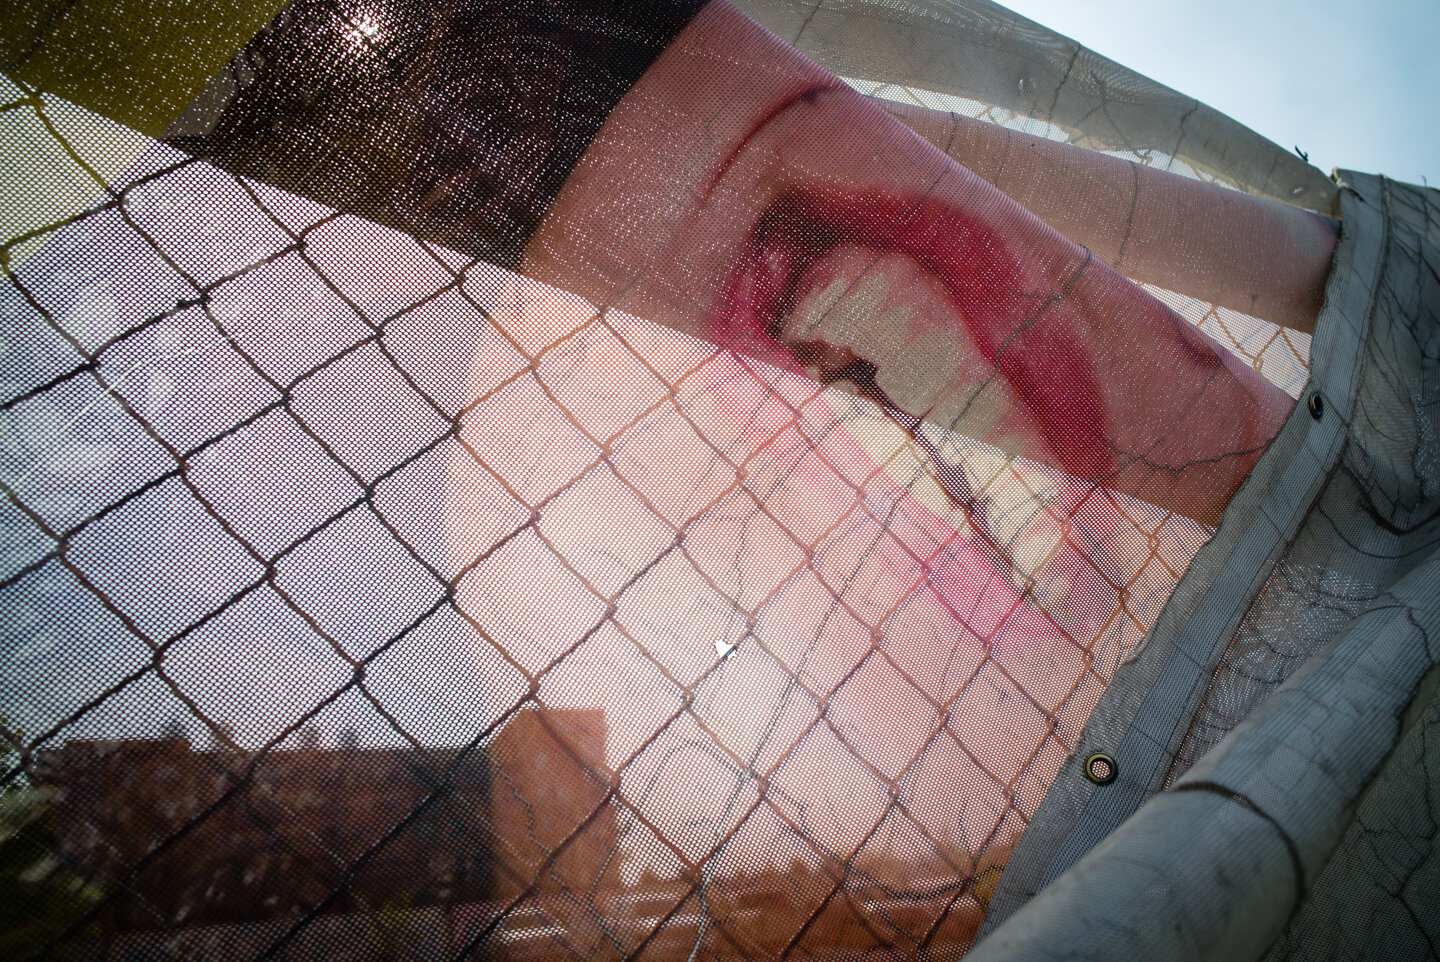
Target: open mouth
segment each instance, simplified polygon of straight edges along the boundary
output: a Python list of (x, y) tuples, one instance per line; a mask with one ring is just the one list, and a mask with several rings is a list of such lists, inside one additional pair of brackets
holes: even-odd
[[(790, 365), (804, 368), (821, 383), (847, 383), (855, 392), (883, 406), (992, 443), (1007, 431), (1020, 438), (1024, 449), (1008, 451), (1053, 464), (1076, 478), (1103, 478), (1115, 470), (1104, 401), (1084, 344), (1062, 321), (1065, 285), (1050, 289), (1032, 279), (993, 232), (950, 204), (882, 191), (828, 195), (813, 189), (785, 193), (766, 210), (725, 284), (711, 322), (711, 335), (722, 344), (753, 349), (761, 341), (780, 347)], [(906, 274), (903, 284), (888, 280), (897, 273)]]
[[(949, 205), (882, 192), (828, 196), (810, 191), (785, 193), (763, 214), (723, 289), (710, 329), (715, 341), (752, 350), (766, 343), (771, 359), (872, 402), (922, 451), (924, 478), (894, 478), (912, 491), (919, 485), (942, 494), (945, 504), (930, 506), (962, 529), (1021, 592), (1029, 591), (1043, 608), (1052, 608), (1066, 592), (1067, 578), (1041, 573), (1060, 544), (1063, 525), (1048, 509), (1058, 485), (1038, 471), (1021, 476), (1005, 455), (1053, 465), (1074, 478), (1101, 478), (1114, 470), (1103, 400), (1083, 346), (1054, 310), (1057, 300), (1032, 283), (998, 240)], [(982, 442), (973, 446), (943, 440), (959, 435)]]

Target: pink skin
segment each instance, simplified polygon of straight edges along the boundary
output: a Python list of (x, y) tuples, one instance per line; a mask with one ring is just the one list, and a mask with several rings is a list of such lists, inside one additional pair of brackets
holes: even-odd
[[(698, 350), (677, 334), (611, 313), (605, 322), (652, 364), (682, 374), (666, 381), (678, 399), (674, 407), (641, 378), (615, 379), (608, 355), (566, 346), (576, 326), (599, 326), (576, 299), (517, 278), (512, 294), (484, 298), (501, 329), (517, 331), (538, 351), (542, 383), (571, 385), (561, 399), (580, 426), (604, 423), (611, 409), (677, 411), (746, 478), (744, 488), (763, 500), (763, 515), (743, 496), (727, 499), (723, 488), (700, 491), (703, 513), (663, 511), (672, 528), (686, 527), (684, 557), (673, 553), (665, 565), (701, 572), (758, 618), (756, 632), (730, 661), (716, 657), (703, 623), (669, 641), (645, 633), (655, 599), (652, 578), (619, 595), (620, 620), (646, 650), (683, 684), (696, 677), (697, 711), (716, 740), (744, 766), (774, 703), (754, 704), (743, 682), (723, 683), (775, 658), (798, 675), (802, 690), (791, 697), (798, 723), (814, 726), (818, 755), (780, 756), (798, 734), (787, 722), (758, 758), (757, 771), (773, 773), (770, 801), (795, 817), (791, 802), (805, 804), (810, 830), (823, 829), (830, 845), (856, 844), (878, 814), (848, 798), (845, 779), (856, 763), (837, 752), (855, 752), (885, 773), (914, 768), (915, 792), (943, 784), (979, 799), (950, 814), (914, 815), (937, 840), (963, 834), (972, 848), (993, 835), (1009, 806), (992, 777), (1031, 797), (1052, 775), (1077, 720), (1085, 716), (1124, 646), (1135, 642), (1141, 629), (1115, 608), (1115, 589), (1069, 540), (1057, 539), (1031, 585), (1029, 570), (1012, 580), (1011, 548), (987, 532), (983, 499), (925, 496), (928, 472), (892, 471), (874, 445), (841, 416), (850, 402), (804, 378), (733, 352)], [(458, 603), (538, 680), (538, 699), (551, 707), (602, 707), (617, 721), (606, 753), (630, 800), (661, 825), (719, 817), (735, 781), (698, 755), (681, 755), (649, 798), (640, 797), (655, 764), (693, 724), (684, 719), (633, 764), (645, 730), (675, 708), (673, 696), (644, 683), (630, 684), (624, 665), (643, 664), (629, 644), (607, 629), (568, 656), (595, 615), (595, 599), (571, 602), (572, 581), (549, 565), (503, 550), (457, 586)], [(647, 514), (599, 500), (578, 516), (540, 500), (563, 475), (526, 498), (539, 505), (539, 530), (564, 558), (575, 543), (591, 542), (638, 571), (673, 541)], [(593, 436), (609, 447), (617, 478), (653, 503), (686, 493), (709, 471), (685, 468), (709, 455), (689, 434), (619, 432)], [(1085, 533), (1101, 539), (1129, 523), (1093, 485), (1059, 478), (1049, 512), (1025, 529), (1051, 528), (1080, 543)], [(493, 515), (484, 487), (469, 501), (459, 477), (486, 473), (464, 457), (456, 469), (450, 508), (455, 570), (467, 568), (494, 537), (467, 529), (465, 518)], [(949, 729), (975, 755), (922, 758), (937, 715), (891, 702), (893, 671), (907, 671), (933, 704), (950, 712)], [(491, 434), (470, 418), (462, 439), (483, 465), (499, 466), (547, 456), (543, 441), (517, 452), (511, 434)], [(750, 441), (728, 441), (748, 419), (767, 426)], [(723, 576), (738, 553), (745, 593)], [(554, 421), (553, 405), (543, 403), (520, 417)], [(493, 387), (497, 376), (480, 364), (476, 383)], [(525, 599), (519, 625), (504, 599)], [(1115, 638), (1102, 631), (1110, 619), (1128, 623)], [(512, 637), (518, 626), (536, 640), (521, 647)], [(1045, 716), (1065, 716), (1053, 739)], [(686, 612), (692, 600), (680, 595), (667, 602)], [(818, 721), (806, 713), (830, 703)], [(608, 480), (604, 464), (588, 473)]]

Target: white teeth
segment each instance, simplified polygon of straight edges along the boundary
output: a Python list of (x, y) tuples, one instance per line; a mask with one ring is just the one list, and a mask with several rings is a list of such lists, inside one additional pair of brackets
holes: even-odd
[[(940, 486), (929, 458), (919, 448), (906, 430), (869, 403), (853, 400), (845, 411), (847, 428), (876, 464), (884, 466), (887, 473), (902, 490), (959, 531), (963, 532), (969, 527), (965, 513)], [(838, 410), (844, 410), (839, 400), (832, 402)]]
[(911, 310), (901, 305), (889, 311), (880, 321), (876, 380), (879, 387), (896, 405), (916, 415), (926, 415), (948, 394), (959, 372), (959, 346), (954, 335), (940, 328), (933, 328), (911, 335)]
[(961, 468), (968, 485), (973, 492), (982, 492), (996, 482), (1011, 460), (1003, 451), (986, 444), (979, 444), (952, 434), (947, 436), (946, 443), (936, 449), (947, 461)]
[(929, 410), (927, 420), (949, 431), (1002, 447), (1004, 454), (1013, 455), (1022, 453), (1026, 448), (995, 438), (996, 431), (1005, 419), (1013, 414), (1016, 403), (1002, 378), (961, 384), (952, 382), (951, 389), (946, 391)]
[(865, 335), (881, 312), (888, 289), (888, 281), (881, 272), (873, 272), (857, 285), (846, 278), (838, 278), (826, 287), (818, 296), (807, 300), (794, 315), (786, 319), (783, 328), (784, 339), (792, 343), (821, 340), (837, 347), (860, 348), (866, 339)]
[[(986, 534), (1009, 560), (1009, 580), (1019, 592), (1029, 588), (1036, 604), (1066, 624), (1074, 619), (1059, 607), (1069, 590), (1072, 580), (1056, 565), (1047, 563), (1064, 536), (1062, 524), (1046, 509), (1058, 500), (1060, 487), (1048, 474), (1024, 464), (996, 448), (947, 432), (926, 430), (927, 437), (936, 442), (932, 450), (950, 466), (960, 469), (975, 497), (971, 509), (984, 523)], [(850, 404), (847, 425), (852, 435), (907, 494), (953, 526), (958, 533), (979, 539), (981, 534), (970, 529), (965, 512), (938, 483), (932, 456), (926, 454), (903, 428), (868, 405)]]
[[(881, 264), (857, 282), (838, 277), (816, 296), (810, 297), (784, 323), (782, 336), (793, 345), (820, 341), (839, 352), (846, 349), (876, 366), (875, 383), (894, 405), (945, 429), (921, 428), (934, 445), (928, 455), (898, 423), (866, 405), (854, 405), (847, 421), (852, 435), (910, 496), (963, 533), (978, 537), (969, 527), (965, 511), (940, 484), (932, 456), (962, 472), (988, 536), (1008, 559), (1010, 580), (1019, 592), (1028, 590), (1041, 609), (1052, 610), (1067, 594), (1071, 580), (1048, 561), (1064, 536), (1062, 526), (1046, 509), (1058, 496), (1058, 486), (1042, 472), (1016, 462), (1017, 441), (1010, 454), (970, 438), (990, 438), (1014, 405), (1002, 378), (980, 381), (968, 390), (957, 384), (964, 359), (956, 333), (937, 326), (916, 331), (912, 306), (902, 303), (886, 307), (889, 284)], [(819, 381), (822, 371), (813, 364), (806, 370)]]
[[(892, 302), (884, 258), (858, 280), (838, 277), (817, 294), (806, 298), (782, 324), (782, 339), (793, 345), (822, 342), (839, 354), (848, 353), (875, 366), (875, 382), (892, 404), (903, 411), (957, 428), (975, 437), (985, 438), (1010, 407), (1003, 387), (984, 386), (978, 392), (956, 389), (961, 371), (978, 360), (967, 356), (960, 335), (946, 325), (959, 319), (936, 324), (932, 319), (917, 324), (917, 305), (904, 301)], [(964, 425), (949, 424), (963, 411)]]
[(1012, 568), (1010, 575), (1012, 583), (1021, 591), (1032, 584), (1032, 595), (1040, 608), (1052, 612), (1068, 591), (1071, 580), (1055, 566), (1047, 563), (1063, 538), (1063, 526), (1047, 509), (1058, 497), (1059, 487), (1039, 470), (1010, 461), (1008, 465), (983, 492), (987, 523), (992, 537), (1008, 555)]

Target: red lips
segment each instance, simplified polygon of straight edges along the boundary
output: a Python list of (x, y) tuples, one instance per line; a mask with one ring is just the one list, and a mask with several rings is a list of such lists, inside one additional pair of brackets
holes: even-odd
[[(873, 382), (874, 367), (846, 349), (803, 357), (776, 339), (784, 318), (815, 285), (810, 268), (841, 243), (910, 258), (937, 280), (985, 360), (995, 366), (1041, 428), (1050, 452), (1023, 452), (1052, 462), (1073, 476), (1094, 479), (1114, 473), (1114, 458), (1103, 395), (1083, 343), (1065, 324), (1065, 297), (1091, 262), (1087, 259), (1055, 283), (1044, 285), (981, 219), (934, 198), (877, 190), (843, 193), (810, 188), (786, 191), (764, 212), (724, 286), (710, 321), (710, 336), (715, 342), (791, 367), (821, 362), (825, 381), (850, 380), (870, 399), (900, 411)], [(927, 411), (904, 412), (923, 419)]]

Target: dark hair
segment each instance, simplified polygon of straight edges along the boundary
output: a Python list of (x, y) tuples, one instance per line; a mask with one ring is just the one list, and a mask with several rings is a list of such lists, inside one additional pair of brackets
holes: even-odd
[(526, 243), (609, 112), (700, 8), (705, 0), (529, 0), (448, 0), (437, 5), (416, 0), (296, 0), (239, 53), (165, 136), (171, 144), (225, 168), (504, 266), (517, 266)]

